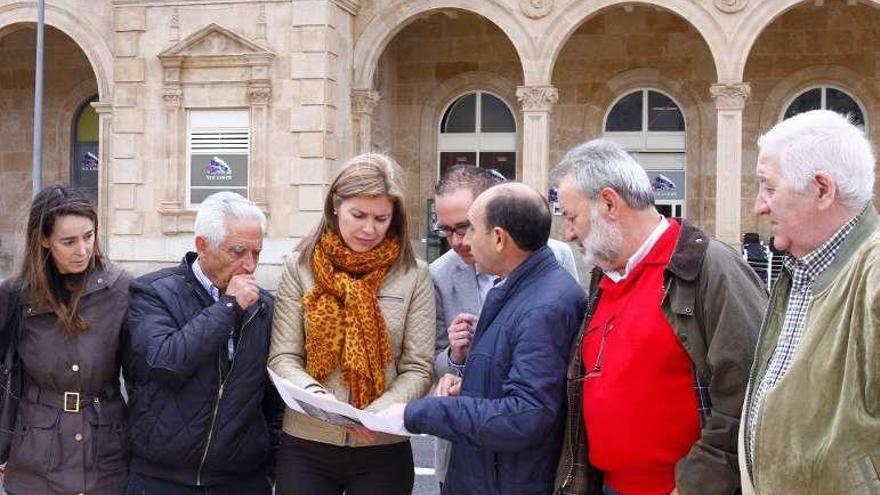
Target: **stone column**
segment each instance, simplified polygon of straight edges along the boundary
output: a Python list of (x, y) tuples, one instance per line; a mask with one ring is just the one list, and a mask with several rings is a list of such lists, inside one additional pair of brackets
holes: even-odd
[(162, 94), (165, 111), (165, 126), (163, 134), (164, 146), (164, 179), (162, 199), (160, 205), (161, 210), (177, 210), (183, 208), (186, 202), (186, 186), (187, 182), (185, 172), (180, 162), (183, 151), (181, 147), (180, 123), (182, 108), (182, 90), (179, 86), (171, 85), (165, 87)]
[(749, 83), (715, 83), (710, 88), (710, 93), (714, 100), (717, 111), (717, 139), (716, 178), (715, 231), (717, 239), (735, 246), (741, 244), (742, 180), (742, 137), (743, 131), (742, 116), (745, 103), (751, 91)]
[(248, 89), (252, 135), (250, 164), (249, 191), (250, 199), (263, 209), (267, 209), (266, 177), (268, 161), (269, 105), (271, 98), (271, 87), (267, 84), (251, 85)]
[(522, 182), (545, 194), (548, 190), (549, 178), (549, 119), (553, 104), (558, 101), (558, 91), (554, 86), (522, 86), (517, 88), (516, 95), (522, 105), (523, 119)]
[(381, 99), (381, 95), (376, 91), (372, 89), (352, 89), (351, 101), (355, 150), (357, 154), (370, 152), (372, 148), (371, 131), (372, 133), (372, 117), (373, 111)]
[(112, 103), (98, 101), (91, 103), (99, 117), (98, 168), (98, 198), (99, 230), (100, 240), (107, 256), (109, 253), (109, 223), (111, 206), (109, 201), (110, 181), (110, 146), (112, 130)]

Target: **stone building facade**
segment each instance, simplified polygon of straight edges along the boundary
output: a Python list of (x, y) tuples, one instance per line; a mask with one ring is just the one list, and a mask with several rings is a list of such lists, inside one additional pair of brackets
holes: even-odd
[[(880, 0), (571, 0), (47, 0), (43, 181), (69, 183), (89, 188), (99, 205), (105, 251), (136, 273), (174, 262), (190, 247), (195, 204), (212, 191), (227, 189), (245, 193), (265, 210), (270, 220), (261, 277), (273, 286), (282, 257), (316, 224), (326, 188), (338, 166), (354, 153), (375, 150), (391, 153), (405, 169), (415, 243), (427, 236), (426, 201), (442, 168), (470, 161), (495, 168), (546, 191), (549, 171), (567, 149), (587, 139), (604, 135), (623, 143), (651, 173), (666, 212), (687, 218), (727, 242), (737, 243), (744, 232), (770, 233), (767, 224), (753, 216), (755, 139), (787, 114), (817, 107), (838, 109), (860, 118), (875, 143), (880, 132)], [(35, 1), (0, 0), (0, 261), (0, 275), (10, 273), (30, 192), (34, 57)]]

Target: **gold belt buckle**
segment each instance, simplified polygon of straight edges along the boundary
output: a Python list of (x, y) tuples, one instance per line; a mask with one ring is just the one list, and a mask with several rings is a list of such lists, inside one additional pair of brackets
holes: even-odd
[[(80, 413), (80, 394), (77, 392), (64, 392), (64, 401), (63, 408), (65, 412), (76, 413)], [(73, 405), (70, 406), (71, 400)]]

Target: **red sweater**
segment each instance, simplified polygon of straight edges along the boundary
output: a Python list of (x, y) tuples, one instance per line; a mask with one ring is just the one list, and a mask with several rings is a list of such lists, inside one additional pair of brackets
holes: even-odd
[[(604, 276), (600, 282), (601, 298), (585, 334), (581, 351), (587, 377), (583, 382), (583, 408), (591, 463), (603, 472), (607, 486), (628, 495), (652, 495), (667, 494), (675, 488), (674, 470), (676, 462), (684, 456), (701, 434), (690, 359), (663, 315), (660, 306), (664, 296), (664, 270), (672, 255), (681, 227), (677, 222), (670, 221), (670, 225), (644, 259), (636, 265), (626, 279), (616, 283)], [(603, 347), (599, 371), (593, 373), (600, 347)]]

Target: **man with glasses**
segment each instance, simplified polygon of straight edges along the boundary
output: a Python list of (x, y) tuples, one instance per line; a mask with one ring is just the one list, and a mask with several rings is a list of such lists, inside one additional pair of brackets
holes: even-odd
[(737, 463), (737, 439), (742, 403), (767, 292), (754, 272), (732, 248), (711, 239), (695, 227), (662, 217), (654, 206), (653, 190), (645, 171), (619, 145), (596, 139), (571, 150), (555, 170), (568, 240), (577, 241), (587, 263), (594, 265), (587, 318), (574, 343), (568, 370), (569, 417), (557, 478), (557, 495), (734, 495), (741, 489)]
[(558, 263), (546, 243), (550, 232), (551, 216), (546, 200), (533, 189), (517, 182), (494, 186), (478, 196), (466, 215), (471, 224), (464, 241), (482, 269), (501, 279), (487, 294), (462, 376), (447, 374), (440, 379), (436, 396), (390, 406), (381, 413), (392, 419), (403, 418), (407, 431), (436, 435), (452, 441), (452, 455), (443, 491), (443, 495), (546, 495), (552, 492), (557, 456), (561, 445), (565, 414), (565, 374), (570, 343), (579, 326), (585, 309), (586, 295), (581, 287)]
[[(495, 276), (483, 272), (478, 267), (468, 245), (463, 242), (465, 234), (470, 224), (467, 219), (467, 212), (476, 197), (491, 186), (505, 182), (504, 178), (499, 172), (470, 165), (462, 165), (454, 167), (440, 179), (435, 189), (435, 201), (437, 216), (436, 234), (446, 239), (451, 249), (429, 266), (434, 283), (437, 313), (435, 356), (435, 376), (439, 378), (449, 372), (461, 374), (473, 336), (473, 330), (487, 293), (493, 287)], [(569, 246), (565, 243), (550, 239), (548, 244), (560, 265), (577, 280), (577, 270), (573, 253)], [(438, 438), (435, 454), (435, 468), (438, 481), (443, 485), (449, 461), (449, 443)]]

